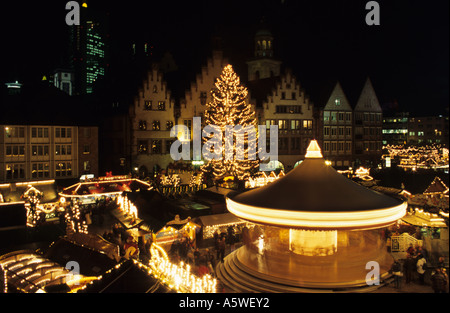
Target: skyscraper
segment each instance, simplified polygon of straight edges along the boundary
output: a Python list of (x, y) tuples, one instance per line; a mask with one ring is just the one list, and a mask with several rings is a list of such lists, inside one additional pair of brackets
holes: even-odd
[(96, 82), (104, 77), (106, 73), (108, 52), (107, 33), (107, 16), (91, 8), (84, 2), (81, 7), (80, 20), (80, 25), (72, 25), (70, 31), (70, 66), (74, 73), (74, 95), (90, 94), (94, 92)]

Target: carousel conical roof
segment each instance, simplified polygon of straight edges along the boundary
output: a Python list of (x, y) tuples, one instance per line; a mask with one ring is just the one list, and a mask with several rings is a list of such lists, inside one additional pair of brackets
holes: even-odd
[[(394, 216), (403, 216), (406, 211), (406, 203), (400, 200), (369, 189), (356, 183), (339, 173), (325, 162), (316, 141), (314, 139), (309, 147), (304, 161), (284, 176), (274, 182), (262, 187), (227, 198), (227, 205), (229, 210), (236, 215), (244, 219), (271, 224), (275, 222), (280, 225), (282, 219), (287, 226), (310, 227), (324, 228), (333, 227), (332, 223), (325, 223), (329, 226), (321, 225), (320, 220), (327, 220), (326, 215), (333, 219), (339, 217), (335, 224), (356, 218), (361, 221), (366, 216), (378, 215), (377, 211), (382, 212), (391, 224)], [(358, 226), (358, 222), (345, 223), (350, 229), (353, 225)], [(368, 221), (363, 224), (377, 225), (379, 221), (372, 223)], [(294, 219), (309, 220), (303, 223)], [(392, 219), (387, 217), (392, 215)], [(387, 221), (383, 219), (383, 224)]]

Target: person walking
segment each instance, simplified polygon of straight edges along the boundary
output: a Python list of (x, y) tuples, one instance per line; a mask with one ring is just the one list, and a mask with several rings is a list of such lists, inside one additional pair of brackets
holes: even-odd
[(220, 262), (223, 262), (225, 256), (226, 240), (225, 235), (219, 242), (219, 258)]
[(420, 252), (418, 255), (416, 267), (419, 278), (419, 283), (422, 285), (424, 285), (424, 279), (426, 268), (426, 260), (422, 254)]
[(397, 259), (392, 266), (391, 269), (391, 271), (394, 276), (395, 288), (400, 289), (401, 287), (401, 282), (403, 275), (401, 269), (401, 264), (400, 264)]
[(413, 280), (413, 275), (416, 268), (416, 264), (412, 254), (408, 254), (406, 259), (404, 263), (404, 269), (405, 279), (405, 283), (408, 284)]

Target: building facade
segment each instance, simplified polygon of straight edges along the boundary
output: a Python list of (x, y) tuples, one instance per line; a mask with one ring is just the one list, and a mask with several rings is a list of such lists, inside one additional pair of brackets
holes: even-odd
[(353, 158), (353, 110), (339, 82), (335, 86), (323, 110), (323, 142), (322, 149), (324, 157), (328, 160), (331, 161), (333, 166), (341, 167), (344, 166), (352, 166)]
[(407, 124), (408, 130), (407, 143), (413, 145), (421, 145), (440, 144), (449, 147), (449, 121), (448, 117), (440, 116), (423, 116), (421, 117), (410, 117)]
[(383, 145), (403, 145), (407, 143), (408, 139), (408, 130), (409, 112), (399, 112), (395, 114), (390, 114), (390, 116), (383, 116), (382, 141)]
[(98, 127), (94, 127), (29, 125), (0, 125), (0, 181), (10, 182), (17, 181), (73, 178), (77, 178), (84, 174), (91, 174), (98, 175)]
[(371, 165), (375, 165), (380, 162), (380, 158), (382, 154), (382, 128), (383, 124), (382, 119), (382, 110), (370, 79), (368, 78), (365, 83), (358, 100), (354, 109), (354, 159), (357, 164)]
[(166, 167), (173, 161), (170, 155), (170, 148), (176, 138), (170, 136), (170, 130), (175, 124), (175, 102), (161, 72), (155, 64), (149, 72), (140, 89), (132, 107), (131, 114), (132, 142), (131, 141), (132, 165), (134, 171), (138, 170), (140, 175), (145, 176), (152, 172)]
[[(278, 125), (278, 167), (286, 171), (291, 170), (297, 163), (303, 159), (308, 145), (311, 139), (314, 139), (315, 135), (314, 107), (309, 98), (301, 87), (295, 76), (288, 70), (281, 76), (249, 81), (248, 85), (252, 99), (251, 101), (255, 103), (256, 113), (259, 125), (266, 125), (267, 133), (266, 139), (270, 139), (270, 125)], [(268, 144), (267, 150), (271, 150)]]

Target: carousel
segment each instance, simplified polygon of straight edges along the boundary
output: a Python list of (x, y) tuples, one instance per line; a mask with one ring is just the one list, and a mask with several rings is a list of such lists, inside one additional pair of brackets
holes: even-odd
[(239, 218), (249, 222), (248, 226), (242, 233), (244, 245), (226, 257), (216, 270), (219, 278), (228, 289), (237, 292), (342, 292), (368, 291), (381, 286), (367, 283), (367, 264), (379, 264), (379, 281), (383, 281), (390, 276), (388, 272), (394, 260), (387, 251), (383, 234), (383, 228), (395, 223), (406, 214), (407, 202), (373, 191), (354, 182), (339, 173), (326, 163), (317, 142), (313, 140), (310, 144), (303, 162), (287, 174), (266, 186), (235, 195), (229, 194), (226, 201), (228, 210)]

